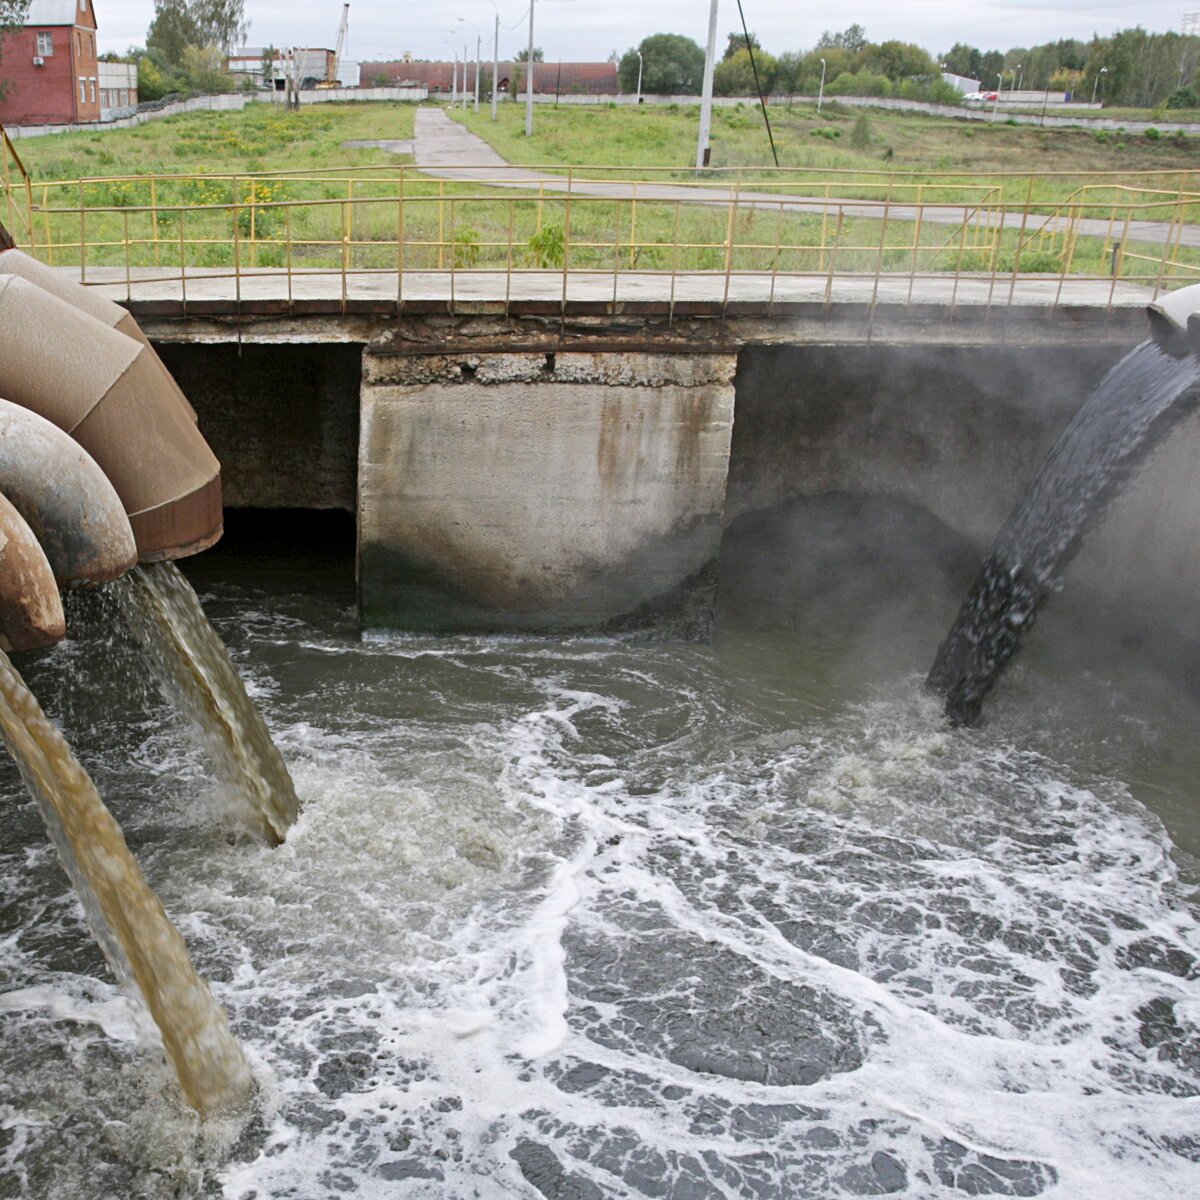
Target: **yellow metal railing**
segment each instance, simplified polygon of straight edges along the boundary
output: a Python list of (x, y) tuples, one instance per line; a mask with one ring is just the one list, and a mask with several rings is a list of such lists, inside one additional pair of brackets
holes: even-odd
[(0, 126), (0, 186), (3, 190), (4, 202), (0, 210), (0, 223), (6, 227), (15, 242), (29, 244), (32, 240), (32, 217), (33, 201), (31, 180), (15, 147), (4, 129)]
[[(31, 180), (5, 138), (2, 179), (7, 224), (19, 244), (51, 265), (76, 268), (84, 282), (139, 284), (177, 282), (184, 298), (203, 281), (231, 280), (233, 294), (296, 299), (299, 292), (405, 299), (443, 289), (451, 300), (567, 296), (573, 281), (589, 276), (611, 282), (614, 303), (625, 280), (651, 280), (675, 302), (685, 281), (700, 280), (726, 304), (744, 294), (747, 280), (772, 301), (794, 294), (797, 281), (817, 281), (827, 299), (839, 280), (869, 281), (872, 304), (884, 286), (895, 299), (897, 281), (910, 303), (924, 294), (923, 280), (940, 280), (953, 302), (961, 282), (986, 283), (988, 304), (1010, 303), (1021, 280), (1058, 281), (1051, 303), (1062, 301), (1078, 283), (1108, 283), (1110, 304), (1118, 284), (1141, 284), (1155, 293), (1195, 279), (1200, 267), (1200, 192), (1155, 179), (1142, 186), (1090, 181), (1061, 199), (1043, 199), (1044, 177), (1006, 175), (959, 183), (951, 175), (917, 178), (880, 172), (845, 172), (824, 180), (799, 170), (709, 173), (702, 180), (640, 170), (636, 179), (612, 169), (453, 168), (453, 178), (435, 178), (405, 166), (246, 174), (108, 176), (73, 180)], [(1196, 182), (1175, 173), (1175, 184)]]

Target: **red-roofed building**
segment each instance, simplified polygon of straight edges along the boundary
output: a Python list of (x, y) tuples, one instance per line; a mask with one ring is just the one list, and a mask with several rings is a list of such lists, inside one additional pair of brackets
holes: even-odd
[(0, 124), (50, 124), (98, 121), (102, 113), (96, 40), (96, 20), (91, 0), (32, 0), (24, 27), (4, 36), (2, 74), (6, 87), (0, 103)]
[[(533, 67), (534, 92), (565, 95), (578, 94), (612, 95), (619, 92), (616, 63), (534, 62)], [(360, 79), (363, 86), (375, 86), (385, 79), (387, 86), (398, 86), (408, 83), (426, 86), (430, 93), (451, 93), (455, 64), (451, 62), (387, 61), (361, 64)], [(525, 64), (520, 62), (500, 62), (499, 67), (499, 85), (502, 92), (508, 91), (512, 80), (519, 80), (519, 89), (523, 94)], [(490, 95), (491, 62), (486, 60), (480, 66), (481, 95)], [(466, 91), (474, 92), (475, 64), (470, 61), (466, 67)], [(458, 87), (462, 89), (463, 67), (458, 64)]]

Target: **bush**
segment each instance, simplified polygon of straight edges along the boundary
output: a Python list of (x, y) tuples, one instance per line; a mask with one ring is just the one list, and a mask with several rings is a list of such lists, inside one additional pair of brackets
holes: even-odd
[(565, 235), (564, 226), (557, 224), (549, 224), (530, 237), (528, 244), (534, 266), (545, 268), (563, 266), (565, 254)]
[(849, 139), (850, 145), (856, 149), (862, 150), (868, 148), (871, 140), (871, 125), (866, 115), (861, 113), (855, 122)]
[(453, 265), (456, 269), (474, 266), (478, 264), (481, 252), (480, 243), (481, 239), (478, 231), (470, 227), (462, 227), (454, 233), (452, 241), (452, 257)]
[(1154, 127), (1150, 127), (1145, 132), (1145, 137), (1147, 140), (1152, 142), (1160, 140), (1162, 136), (1161, 131)]
[(837, 129), (829, 127), (823, 127), (810, 130), (810, 136), (819, 137), (832, 141), (841, 137), (841, 131)]
[(832, 96), (838, 95), (887, 97), (893, 94), (893, 85), (885, 76), (873, 74), (867, 71), (861, 71), (857, 73), (841, 72), (826, 88), (826, 93)]
[(1169, 109), (1194, 109), (1200, 107), (1200, 97), (1191, 87), (1182, 87), (1167, 97), (1164, 105)]

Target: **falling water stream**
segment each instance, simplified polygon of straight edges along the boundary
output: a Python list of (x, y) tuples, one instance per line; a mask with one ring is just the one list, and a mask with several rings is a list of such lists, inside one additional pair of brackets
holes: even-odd
[(281, 756), (222, 643), (207, 620), (192, 587), (172, 562), (139, 565), (113, 585), (121, 612), (139, 640), (163, 690), (203, 742), (213, 764), (239, 804), (244, 821), (271, 845), (281, 844), (296, 817), (299, 805), (291, 778)]
[(194, 969), (185, 944), (128, 849), (123, 834), (58, 729), (48, 720), (4, 653), (0, 651), (0, 733), (36, 803), (67, 874), (75, 886), (91, 928), (116, 977), (141, 998), (154, 1021), (187, 1103), (202, 1113), (220, 1113), (245, 1104), (254, 1083), (240, 1047), (229, 1031), (226, 1016)]
[(1149, 340), (1127, 355), (1107, 374), (1055, 444), (998, 535), (950, 631), (940, 647), (928, 681), (946, 700), (947, 714), (958, 724), (977, 720), (984, 699), (1014, 653), (1047, 595), (1054, 591), (1085, 534), (1102, 518), (1107, 506), (1159, 442), (1200, 398), (1200, 359), (1193, 355), (1176, 359)]

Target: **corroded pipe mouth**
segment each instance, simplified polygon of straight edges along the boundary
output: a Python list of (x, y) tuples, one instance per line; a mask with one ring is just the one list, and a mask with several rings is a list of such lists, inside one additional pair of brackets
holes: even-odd
[(65, 636), (65, 619), (61, 598), (51, 566), (29, 525), (4, 495), (0, 493), (0, 648), (7, 652), (40, 649), (54, 644)]
[(112, 484), (84, 448), (44, 418), (30, 410), (0, 399), (0, 493), (4, 494), (25, 520), (48, 560), (59, 587), (87, 587), (104, 583), (123, 575), (137, 562), (137, 547), (129, 520)]
[(1200, 354), (1200, 283), (1166, 294), (1147, 306), (1151, 335), (1160, 348), (1178, 358)]
[(19, 275), (0, 273), (0, 395), (41, 415), (70, 435), (91, 454), (115, 488), (131, 524), (140, 559), (149, 561), (182, 557), (212, 545), (222, 534), (220, 466), (195, 425), (192, 412), (156, 357), (151, 357), (145, 345)]
[(0, 649), (25, 650), (51, 645), (66, 634), (59, 587), (95, 586), (121, 576), (137, 562), (179, 558), (207, 548), (222, 536), (221, 467), (196, 427), (194, 411), (129, 312), (19, 251), (0, 224), (0, 554), (0, 556)]

